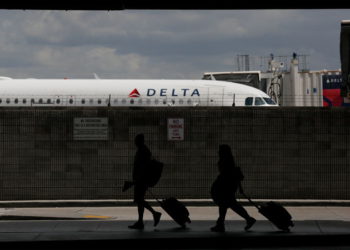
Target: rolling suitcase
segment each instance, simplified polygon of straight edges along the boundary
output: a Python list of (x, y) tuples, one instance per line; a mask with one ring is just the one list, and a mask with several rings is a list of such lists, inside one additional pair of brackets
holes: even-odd
[(181, 227), (186, 228), (186, 223), (191, 223), (191, 221), (189, 217), (189, 212), (185, 205), (176, 199), (176, 198), (171, 197), (161, 200), (157, 200), (164, 211), (166, 211), (169, 216), (177, 223), (181, 226)]
[(175, 198), (172, 197), (160, 200), (154, 196), (154, 195), (149, 189), (148, 191), (156, 200), (160, 205), (163, 210), (178, 224), (182, 227), (186, 229), (186, 223), (191, 223), (191, 221), (189, 217), (189, 212), (185, 205), (179, 201)]
[(243, 194), (249, 201), (252, 204), (257, 208), (259, 212), (271, 222), (278, 228), (284, 231), (289, 232), (291, 227), (295, 226), (294, 225), (292, 218), (288, 211), (280, 204), (276, 202), (271, 201), (263, 204), (259, 206), (243, 193)]

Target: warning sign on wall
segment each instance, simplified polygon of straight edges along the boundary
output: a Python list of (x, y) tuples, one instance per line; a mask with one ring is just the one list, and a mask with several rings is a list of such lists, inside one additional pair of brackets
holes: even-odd
[(99, 117), (93, 118), (80, 117), (82, 118), (74, 118), (74, 132), (73, 134), (74, 140), (108, 140), (108, 118), (103, 117), (103, 118)]
[(183, 141), (184, 139), (184, 119), (182, 118), (168, 118), (168, 140), (171, 141)]

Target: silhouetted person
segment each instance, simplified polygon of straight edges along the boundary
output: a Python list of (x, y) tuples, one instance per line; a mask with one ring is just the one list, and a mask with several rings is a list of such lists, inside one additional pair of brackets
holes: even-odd
[(147, 146), (144, 143), (144, 134), (138, 134), (135, 138), (135, 143), (137, 150), (134, 160), (133, 172), (132, 174), (134, 185), (134, 201), (137, 205), (138, 209), (138, 221), (134, 224), (128, 227), (134, 229), (144, 229), (143, 217), (144, 213), (144, 208), (148, 209), (152, 213), (154, 220), (154, 227), (160, 222), (161, 213), (157, 212), (145, 201), (144, 197), (148, 188), (146, 176), (147, 168), (150, 163), (151, 157), (151, 153)]
[(211, 194), (214, 201), (219, 207), (219, 218), (218, 218), (215, 226), (211, 228), (211, 231), (218, 232), (225, 232), (225, 227), (224, 223), (226, 214), (229, 207), (235, 212), (246, 220), (245, 230), (249, 230), (256, 221), (253, 217), (249, 216), (247, 212), (237, 201), (235, 195), (238, 188), (241, 193), (243, 192), (240, 182), (243, 178), (240, 168), (236, 167), (234, 158), (232, 154), (230, 146), (225, 144), (219, 146), (219, 160), (218, 164), (219, 174), (212, 186), (211, 190)]

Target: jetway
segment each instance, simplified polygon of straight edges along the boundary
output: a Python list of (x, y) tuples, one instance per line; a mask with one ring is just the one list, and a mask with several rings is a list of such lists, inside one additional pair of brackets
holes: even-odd
[(341, 96), (344, 97), (350, 97), (350, 20), (343, 20), (341, 23), (340, 45), (340, 52), (341, 66), (343, 82), (341, 88)]

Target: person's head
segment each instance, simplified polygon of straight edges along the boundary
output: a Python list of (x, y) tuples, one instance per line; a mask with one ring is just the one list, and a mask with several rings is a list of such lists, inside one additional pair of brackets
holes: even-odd
[(136, 134), (135, 141), (135, 145), (138, 147), (144, 145), (144, 135), (142, 134), (138, 134), (137, 136)]
[(232, 158), (232, 153), (231, 148), (230, 146), (226, 144), (223, 144), (219, 146), (219, 156), (220, 158), (227, 157), (231, 156)]

